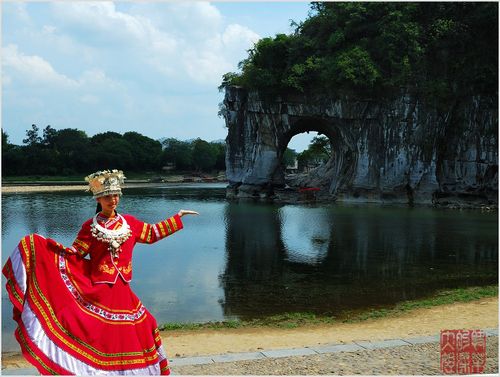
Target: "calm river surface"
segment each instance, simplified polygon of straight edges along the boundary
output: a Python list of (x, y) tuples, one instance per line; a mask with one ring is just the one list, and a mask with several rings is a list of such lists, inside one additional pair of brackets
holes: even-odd
[[(134, 278), (132, 288), (159, 322), (201, 322), (228, 319), (246, 319), (287, 312), (302, 311), (340, 315), (345, 310), (389, 305), (399, 301), (424, 296), (444, 288), (498, 283), (498, 228), (497, 213), (365, 205), (283, 205), (248, 203), (236, 203), (225, 201), (225, 184), (189, 184), (124, 190), (119, 211), (132, 214), (144, 221), (154, 223), (174, 214), (180, 209), (194, 209), (201, 215), (183, 217), (185, 228), (171, 237), (152, 245), (137, 244), (134, 256)], [(39, 233), (69, 246), (85, 220), (93, 216), (96, 204), (87, 192), (59, 192), (48, 193), (7, 194), (2, 196), (2, 266), (23, 235)], [(12, 307), (7, 297), (2, 276), (2, 343), (4, 351), (18, 348), (13, 339), (14, 322), (11, 318)]]

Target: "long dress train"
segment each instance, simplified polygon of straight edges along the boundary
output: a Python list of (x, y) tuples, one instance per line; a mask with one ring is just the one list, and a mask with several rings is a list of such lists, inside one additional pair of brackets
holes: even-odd
[(91, 261), (52, 240), (36, 234), (31, 234), (22, 239), (3, 268), (3, 273), (7, 279), (7, 290), (14, 307), (13, 316), (18, 325), (15, 334), (24, 355), (42, 374), (89, 375), (101, 374), (120, 375), (157, 375), (170, 373), (167, 357), (164, 352), (156, 321), (123, 279), (118, 278), (114, 284), (93, 284), (91, 280)]

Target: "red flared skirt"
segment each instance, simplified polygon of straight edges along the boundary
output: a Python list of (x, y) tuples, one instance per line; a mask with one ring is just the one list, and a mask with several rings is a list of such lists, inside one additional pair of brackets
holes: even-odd
[(7, 290), (14, 307), (14, 319), (18, 325), (15, 334), (24, 355), (42, 374), (87, 375), (105, 374), (122, 375), (166, 375), (170, 373), (167, 358), (163, 350), (156, 321), (130, 288), (129, 284), (118, 278), (115, 284), (92, 284), (90, 277), (90, 261), (64, 251), (64, 247), (53, 240), (34, 234), (23, 238), (4, 266), (3, 273), (7, 279)]

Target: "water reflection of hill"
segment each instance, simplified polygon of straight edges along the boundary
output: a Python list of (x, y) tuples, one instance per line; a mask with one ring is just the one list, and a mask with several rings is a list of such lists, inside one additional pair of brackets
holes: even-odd
[(226, 206), (226, 240), (227, 266), (220, 278), (225, 292), (224, 310), (226, 315), (235, 315), (249, 318), (291, 311), (310, 311), (318, 313), (339, 313), (345, 309), (384, 305), (429, 294), (437, 289), (496, 282), (498, 254), (496, 228), (478, 226), (482, 214), (471, 212), (464, 216), (458, 213), (454, 220), (448, 213), (426, 209), (372, 208), (351, 208), (347, 207), (323, 208), (237, 204)]
[[(473, 211), (444, 211), (440, 210), (359, 206), (310, 206), (245, 203), (229, 203), (224, 199), (225, 188), (204, 184), (199, 187), (132, 188), (126, 192), (120, 205), (121, 212), (133, 214), (147, 222), (155, 222), (182, 208), (200, 210), (201, 216), (186, 220), (186, 228), (170, 239), (149, 246), (138, 245), (134, 258), (134, 289), (160, 321), (210, 321), (232, 316), (250, 317), (293, 311), (338, 312), (342, 309), (380, 305), (423, 295), (440, 288), (496, 282), (498, 274), (498, 224), (496, 214)], [(82, 223), (94, 214), (95, 202), (87, 193), (67, 193), (19, 194), (4, 196), (2, 204), (2, 258), (4, 262), (21, 237), (35, 231), (67, 245), (71, 244)]]

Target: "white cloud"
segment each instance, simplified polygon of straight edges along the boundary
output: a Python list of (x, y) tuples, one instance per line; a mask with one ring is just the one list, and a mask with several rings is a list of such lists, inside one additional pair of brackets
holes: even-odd
[[(184, 31), (186, 36), (188, 36), (190, 40), (199, 40), (203, 41), (206, 38), (219, 32), (219, 31), (223, 25), (223, 18), (217, 8), (207, 2), (181, 2), (177, 3), (173, 3), (170, 9), (170, 18), (168, 22), (175, 27), (175, 30)], [(186, 28), (186, 25), (193, 25), (193, 27)]]
[(49, 25), (44, 25), (42, 29), (42, 33), (46, 35), (48, 35), (55, 34), (53, 33), (57, 30), (55, 26)]
[(4, 69), (11, 73), (16, 72), (20, 74), (19, 76), (25, 81), (36, 83), (46, 83), (66, 87), (74, 87), (78, 85), (77, 82), (64, 75), (57, 73), (49, 62), (38, 56), (34, 55), (29, 56), (25, 55), (18, 51), (17, 45), (10, 44), (2, 48), (2, 62)]
[(31, 21), (30, 17), (27, 11), (26, 4), (25, 2), (16, 2), (10, 5), (14, 8), (8, 8), (4, 6), (4, 10), (6, 9), (10, 10), (12, 15), (16, 17), (19, 21), (27, 23)]
[(80, 100), (82, 103), (94, 105), (98, 103), (99, 102), (99, 98), (97, 96), (89, 94), (87, 94), (80, 97)]
[(259, 35), (248, 28), (237, 24), (231, 24), (221, 31), (207, 37), (200, 48), (188, 51), (185, 55), (184, 64), (188, 73), (193, 79), (204, 82), (210, 85), (215, 86), (219, 84), (223, 74), (229, 71), (234, 71), (239, 60), (241, 60), (245, 52), (260, 38)]
[(175, 40), (167, 34), (155, 28), (149, 19), (139, 16), (130, 15), (116, 10), (115, 4), (111, 2), (94, 2), (78, 3), (54, 2), (52, 6), (56, 17), (67, 30), (82, 29), (87, 33), (81, 35), (84, 40), (90, 37), (88, 36), (94, 35), (94, 43), (100, 38), (104, 44), (112, 41), (121, 43), (120, 47), (128, 47), (139, 46), (142, 48), (151, 48), (154, 46), (171, 49), (175, 48)]
[(224, 46), (229, 47), (234, 46), (239, 48), (242, 45), (247, 45), (251, 46), (260, 39), (259, 35), (248, 28), (237, 24), (231, 24), (227, 26), (222, 35), (222, 39)]
[(146, 18), (152, 22), (159, 29), (166, 30), (177, 38), (180, 38), (192, 41), (193, 39), (202, 40), (211, 35), (218, 32), (223, 26), (223, 18), (218, 9), (208, 2), (194, 1), (179, 1), (164, 3), (136, 3), (130, 8), (129, 13)]
[(179, 84), (193, 82), (198, 84), (216, 86), (220, 83), (222, 74), (235, 69), (238, 62), (255, 41), (259, 39), (259, 35), (246, 27), (235, 24), (224, 27), (222, 14), (208, 2), (180, 2), (156, 4), (134, 4), (126, 13), (117, 9), (114, 3), (103, 2), (95, 3), (56, 3), (52, 4), (56, 16), (69, 32), (75, 28), (83, 29), (85, 33), (72, 32), (75, 38), (105, 44), (107, 49), (119, 48), (127, 57), (131, 65), (134, 60), (136, 66), (147, 65), (160, 75)]
[(187, 73), (191, 79), (198, 82), (208, 84), (206, 85), (215, 86), (220, 80), (222, 74), (230, 70), (232, 66), (230, 62), (225, 59), (225, 57), (217, 53), (219, 51), (211, 51), (209, 48), (201, 51), (194, 50), (186, 51), (183, 56), (184, 60), (183, 64)]
[(57, 72), (48, 61), (39, 56), (33, 55), (26, 55), (19, 51), (17, 45), (10, 44), (2, 49), (2, 62), (4, 69), (4, 78), (7, 77), (10, 84), (14, 78), (17, 84), (42, 84), (63, 89), (79, 90), (87, 88), (92, 90), (103, 89), (113, 90), (121, 87), (120, 84), (110, 79), (102, 69), (89, 69), (84, 71), (79, 78), (72, 78)]
[(120, 84), (112, 80), (107, 76), (103, 70), (99, 69), (90, 69), (92, 70), (87, 70), (83, 72), (83, 73), (78, 81), (81, 86), (87, 86), (96, 88), (99, 87), (117, 88), (121, 86)]

